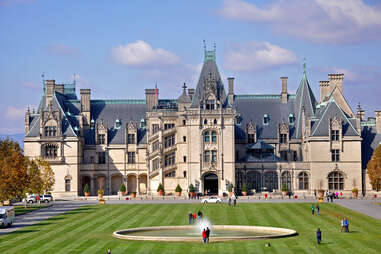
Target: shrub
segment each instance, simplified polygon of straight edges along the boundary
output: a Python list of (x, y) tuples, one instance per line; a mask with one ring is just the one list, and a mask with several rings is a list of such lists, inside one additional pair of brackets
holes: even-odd
[(120, 192), (121, 192), (125, 193), (126, 191), (126, 187), (122, 182), (122, 185), (120, 187)]
[(356, 187), (352, 189), (353, 194), (354, 193), (358, 193), (358, 187), (357, 189)]
[(244, 183), (242, 186), (242, 192), (248, 192), (248, 189), (246, 184)]
[(104, 194), (104, 190), (103, 189), (99, 189), (98, 192), (98, 194), (103, 195)]
[(233, 191), (233, 187), (234, 187), (232, 183), (231, 182), (228, 186), (228, 192), (232, 192)]
[(283, 184), (281, 189), (282, 191), (286, 191), (287, 193), (288, 189), (286, 184)]
[(86, 183), (83, 190), (84, 193), (90, 193), (90, 189), (88, 184)]
[(178, 184), (175, 190), (175, 192), (180, 192), (181, 194), (182, 190), (182, 189), (180, 185)]
[(160, 183), (157, 189), (157, 192), (164, 192), (164, 187), (162, 183)]
[(189, 192), (194, 193), (195, 191), (195, 189), (192, 183), (191, 185), (190, 183), (189, 188)]

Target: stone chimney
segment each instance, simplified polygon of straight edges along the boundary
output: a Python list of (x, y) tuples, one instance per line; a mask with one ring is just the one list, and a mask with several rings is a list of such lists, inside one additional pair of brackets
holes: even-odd
[(288, 77), (281, 77), (281, 86), (282, 84), (281, 99), (282, 103), (287, 103), (288, 99), (287, 84)]
[(55, 80), (47, 80), (45, 81), (46, 89), (46, 95), (45, 106), (47, 107), (50, 103), (52, 100), (53, 94), (54, 96), (55, 86)]
[(91, 90), (89, 89), (80, 89), (81, 103), (81, 113), (83, 122), (83, 126), (89, 126), (90, 124), (90, 104)]
[(61, 94), (64, 94), (64, 84), (56, 84), (55, 87), (55, 91)]
[(188, 91), (188, 95), (190, 96), (191, 100), (193, 100), (194, 92), (195, 94), (195, 89), (193, 88), (189, 88)]
[(365, 115), (365, 110), (362, 109), (360, 103), (359, 103), (357, 107), (357, 117), (361, 120), (359, 121), (364, 121)]
[(330, 89), (329, 93), (330, 92), (336, 87), (338, 87), (342, 94), (343, 90), (343, 82), (344, 74), (328, 74), (329, 80), (329, 85)]
[(26, 135), (29, 131), (30, 127), (30, 110), (28, 106), (26, 113), (25, 114), (25, 133)]
[(377, 134), (381, 134), (381, 110), (377, 110), (379, 111), (375, 111), (376, 119), (376, 130)]
[(235, 104), (234, 103), (234, 77), (229, 77), (228, 80), (228, 100), (231, 105)]
[(329, 92), (330, 88), (329, 90), (329, 81), (320, 81), (320, 103), (324, 101), (326, 96)]
[(158, 105), (158, 88), (157, 91), (157, 95), (155, 91), (157, 89), (145, 89), (146, 100), (147, 110), (150, 111), (155, 107)]

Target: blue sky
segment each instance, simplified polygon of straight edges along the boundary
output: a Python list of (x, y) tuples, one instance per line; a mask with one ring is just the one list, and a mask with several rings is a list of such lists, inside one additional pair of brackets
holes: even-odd
[(0, 85), (2, 90), (0, 104), (0, 134), (22, 133), (24, 129), (24, 115), (26, 107), (37, 107), (42, 94), (41, 75), (44, 71), (46, 79), (54, 79), (59, 83), (71, 82), (76, 72), (78, 88), (92, 88), (92, 98), (144, 98), (144, 88), (153, 88), (157, 81), (161, 98), (175, 98), (181, 94), (182, 83), (186, 82), (189, 87), (195, 87), (203, 58), (203, 39), (209, 49), (215, 41), (217, 46), (217, 62), (223, 77), (235, 76), (235, 93), (252, 94), (269, 94), (280, 93), (281, 84), (280, 76), (289, 76), (288, 90), (295, 93), (302, 75), (303, 58), (306, 58), (308, 78), (317, 98), (319, 95), (319, 80), (327, 80), (329, 73), (344, 73), (344, 93), (353, 109), (360, 101), (368, 116), (373, 116), (376, 109), (380, 109), (381, 81), (381, 3), (374, 0), (309, 0), (278, 0), (268, 1), (242, 0), (208, 1), (197, 0), (189, 1), (90, 1), (0, 0)]

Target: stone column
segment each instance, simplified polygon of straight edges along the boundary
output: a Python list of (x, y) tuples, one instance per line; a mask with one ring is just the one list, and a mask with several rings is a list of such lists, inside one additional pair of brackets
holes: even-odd
[(136, 182), (136, 191), (138, 195), (140, 194), (139, 181), (139, 176), (137, 173)]
[(96, 190), (95, 188), (96, 182), (96, 178), (95, 176), (91, 176), (90, 181), (91, 181), (90, 186), (90, 195), (96, 195), (96, 192), (95, 194)]

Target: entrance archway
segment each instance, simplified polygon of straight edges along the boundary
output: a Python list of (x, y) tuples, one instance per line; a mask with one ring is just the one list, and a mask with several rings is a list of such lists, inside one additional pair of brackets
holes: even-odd
[(218, 194), (218, 177), (216, 174), (212, 173), (207, 173), (209, 174), (204, 175), (204, 193), (205, 191), (209, 194)]

